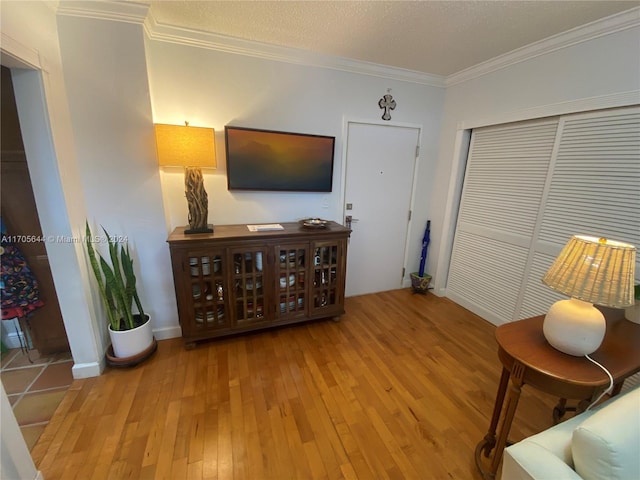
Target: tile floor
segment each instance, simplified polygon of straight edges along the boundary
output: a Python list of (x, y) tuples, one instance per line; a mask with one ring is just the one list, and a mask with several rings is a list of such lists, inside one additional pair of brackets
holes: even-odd
[(71, 371), (73, 364), (70, 352), (47, 355), (41, 355), (35, 350), (30, 350), (29, 355), (33, 363), (29, 359), (20, 349), (14, 349), (3, 353), (1, 358), (0, 377), (28, 447), (31, 450), (54, 413), (73, 380)]

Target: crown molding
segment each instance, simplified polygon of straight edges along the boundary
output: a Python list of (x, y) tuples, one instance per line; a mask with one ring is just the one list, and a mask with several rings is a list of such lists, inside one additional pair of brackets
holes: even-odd
[(97, 2), (92, 2), (69, 0), (60, 3), (57, 10), (58, 15), (117, 21), (143, 25), (147, 37), (153, 40), (201, 48), (228, 53), (249, 56), (262, 59), (337, 70), (444, 88), (446, 77), (340, 57), (319, 54), (304, 50), (270, 44), (160, 23), (154, 17), (147, 2), (109, 0)]
[(136, 1), (122, 1), (118, 0), (96, 1), (89, 2), (85, 1), (66, 0), (58, 2), (57, 15), (126, 22), (125, 23), (143, 24), (148, 14), (150, 6), (148, 3)]
[(219, 34), (165, 24), (158, 22), (150, 11), (144, 24), (147, 36), (152, 40), (197, 47), (227, 53), (249, 56), (262, 59), (337, 70), (353, 73), (367, 75), (437, 87), (444, 87), (445, 77), (367, 62), (354, 60), (342, 57), (320, 54), (304, 50), (247, 40)]
[(629, 10), (587, 24), (547, 38), (512, 51), (446, 77), (445, 86), (448, 87), (474, 79), (521, 62), (546, 54), (613, 33), (640, 26), (640, 7), (636, 7)]
[(59, 2), (57, 13), (61, 15), (118, 21), (143, 25), (147, 37), (153, 40), (207, 49), (220, 52), (249, 56), (262, 59), (315, 67), (325, 68), (442, 88), (448, 87), (471, 80), (530, 59), (616, 32), (640, 26), (640, 6), (547, 38), (507, 53), (448, 76), (430, 74), (335, 56), (320, 54), (300, 49), (275, 45), (161, 23), (154, 18), (149, 4), (143, 1), (132, 1), (110, 0), (97, 2), (75, 1)]

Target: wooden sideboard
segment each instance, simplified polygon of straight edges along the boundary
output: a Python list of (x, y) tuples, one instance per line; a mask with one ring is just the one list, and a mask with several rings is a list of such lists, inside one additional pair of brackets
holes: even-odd
[(321, 318), (335, 317), (344, 313), (344, 299), (347, 246), (350, 230), (334, 222), (329, 222), (324, 228), (308, 228), (299, 223), (281, 223), (283, 230), (250, 231), (246, 225), (216, 225), (212, 234), (184, 234), (184, 227), (176, 228), (167, 239), (170, 249), (180, 324), (187, 348), (193, 348), (196, 341), (249, 331)]

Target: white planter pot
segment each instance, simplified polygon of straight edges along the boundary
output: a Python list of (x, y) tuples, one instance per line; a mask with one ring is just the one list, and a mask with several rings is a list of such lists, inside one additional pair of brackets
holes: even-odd
[(147, 321), (142, 325), (131, 330), (117, 331), (113, 331), (109, 325), (109, 332), (112, 344), (114, 355), (119, 358), (126, 358), (134, 356), (144, 351), (150, 347), (153, 341), (153, 334), (149, 315), (146, 315)]
[(636, 302), (633, 306), (625, 308), (625, 318), (630, 321), (635, 323), (640, 324), (640, 302), (636, 300)]

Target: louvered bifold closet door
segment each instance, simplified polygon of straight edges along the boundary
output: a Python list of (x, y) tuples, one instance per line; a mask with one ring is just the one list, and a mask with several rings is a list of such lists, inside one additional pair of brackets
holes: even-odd
[[(541, 278), (572, 234), (582, 234), (613, 239), (640, 246), (640, 107), (628, 107), (587, 113), (567, 115), (546, 121), (529, 122), (478, 129), (473, 132), (454, 242), (446, 296), (495, 324), (544, 314), (552, 303), (565, 297), (542, 285)], [(640, 277), (640, 264), (636, 263), (636, 278)]]
[(558, 118), (481, 128), (473, 131), (472, 135), (447, 284), (447, 297), (496, 324), (500, 324), (512, 320), (525, 278), (525, 272), (549, 170), (557, 130)]
[[(545, 313), (554, 301), (562, 297), (543, 285), (540, 279), (569, 238), (575, 234), (581, 234), (608, 238), (640, 246), (640, 107), (620, 109), (561, 117), (559, 125), (560, 141), (552, 163), (553, 172), (546, 197), (543, 203), (539, 233), (532, 249), (532, 264), (520, 309), (516, 314), (516, 318), (524, 318)], [(636, 263), (636, 277), (640, 277), (640, 265)]]

